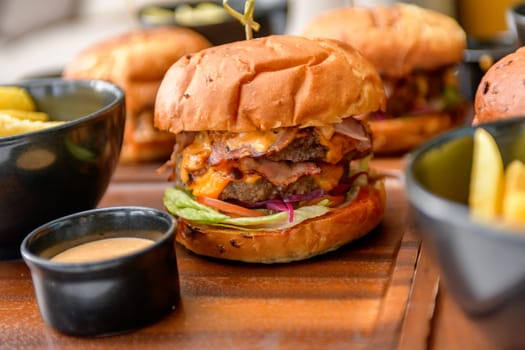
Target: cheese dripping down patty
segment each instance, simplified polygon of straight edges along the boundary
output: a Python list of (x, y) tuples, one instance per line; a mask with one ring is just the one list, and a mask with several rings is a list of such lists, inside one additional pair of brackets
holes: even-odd
[[(274, 192), (293, 194), (297, 191), (307, 192), (313, 189), (318, 188), (329, 191), (338, 185), (348, 170), (350, 159), (364, 157), (370, 153), (371, 145), (370, 133), (363, 123), (352, 118), (346, 118), (344, 123), (322, 127), (296, 128), (284, 128), (265, 131), (260, 130), (240, 133), (205, 131), (194, 133), (185, 145), (179, 143), (172, 157), (172, 162), (176, 160), (175, 168), (177, 180), (195, 195), (215, 198), (219, 198), (228, 185), (242, 183), (256, 191), (263, 183), (267, 193), (269, 185), (276, 188), (271, 191), (273, 197), (280, 196)], [(299, 186), (295, 184), (299, 179), (309, 184)]]

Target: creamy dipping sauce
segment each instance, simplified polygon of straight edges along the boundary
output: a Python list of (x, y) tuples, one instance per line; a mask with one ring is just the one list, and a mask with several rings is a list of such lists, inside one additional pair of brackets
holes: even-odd
[(75, 263), (94, 262), (111, 259), (138, 251), (152, 245), (154, 241), (146, 238), (128, 237), (116, 237), (114, 238), (107, 238), (93, 241), (81, 244), (68, 249), (52, 257), (50, 260), (54, 262), (67, 263)]

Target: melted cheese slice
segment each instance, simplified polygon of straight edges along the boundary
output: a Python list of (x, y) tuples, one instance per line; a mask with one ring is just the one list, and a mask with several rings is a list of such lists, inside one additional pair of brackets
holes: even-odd
[(237, 180), (232, 179), (231, 174), (232, 172), (226, 167), (222, 167), (219, 169), (211, 167), (202, 175), (195, 178), (187, 187), (192, 190), (193, 195), (198, 196), (203, 196), (213, 198), (218, 198), (223, 190), (230, 182), (235, 181), (243, 182), (249, 184), (253, 184), (262, 177), (256, 174), (246, 174), (241, 179)]
[(344, 171), (342, 166), (333, 165), (327, 164), (321, 164), (321, 173), (313, 175), (312, 176), (317, 185), (322, 189), (326, 191), (330, 191), (338, 185)]
[(258, 152), (262, 153), (266, 152), (275, 141), (277, 136), (274, 132), (270, 131), (253, 131), (251, 132), (245, 132), (239, 133), (232, 137), (229, 137), (225, 142), (229, 149), (238, 149), (248, 145), (252, 148)]
[(316, 129), (317, 133), (319, 137), (319, 142), (327, 148), (326, 158), (325, 161), (331, 164), (337, 164), (349, 150), (349, 146), (351, 141), (345, 136), (337, 133), (332, 134), (331, 138), (325, 138), (325, 132), (319, 132), (317, 128)]
[(180, 174), (181, 180), (185, 183), (189, 183), (189, 172), (197, 171), (206, 167), (208, 158), (211, 152), (211, 144), (207, 133), (198, 133), (195, 138), (192, 144), (187, 146), (182, 153), (182, 157), (180, 165)]
[(218, 198), (220, 194), (223, 190), (228, 184), (232, 180), (229, 176), (222, 171), (217, 171), (213, 168), (209, 168), (204, 174), (196, 177), (194, 179), (187, 187), (192, 190), (193, 195), (198, 196), (203, 196), (213, 198)]

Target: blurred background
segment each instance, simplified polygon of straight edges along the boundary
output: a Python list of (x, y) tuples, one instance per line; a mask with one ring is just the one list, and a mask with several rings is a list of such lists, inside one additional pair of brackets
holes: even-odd
[[(158, 8), (173, 9), (182, 1), (140, 0), (48, 0), (44, 1), (32, 0), (0, 0), (0, 82), (9, 82), (21, 79), (59, 74), (63, 66), (78, 52), (85, 47), (104, 38), (130, 29), (134, 27), (163, 24), (162, 13), (157, 12)], [(465, 64), (472, 63), (478, 68), (481, 55), (489, 53), (489, 59), (495, 60), (514, 49), (517, 44), (514, 32), (507, 24), (507, 9), (520, 1), (514, 0), (414, 0), (409, 2), (440, 11), (457, 19), (469, 35), (469, 48), (465, 55)], [(367, 6), (394, 3), (388, 0), (325, 0), (321, 1), (299, 0), (256, 0), (258, 15), (263, 24), (264, 32), (260, 35), (272, 33), (299, 33), (307, 20), (323, 11), (333, 7), (354, 5)], [(241, 9), (244, 1), (229, 0), (231, 4)], [(237, 25), (238, 34), (244, 35), (242, 28)]]

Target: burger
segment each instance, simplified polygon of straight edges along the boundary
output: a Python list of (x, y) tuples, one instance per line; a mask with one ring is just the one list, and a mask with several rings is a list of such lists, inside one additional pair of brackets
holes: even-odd
[(174, 143), (174, 134), (158, 131), (153, 124), (153, 110), (157, 90), (164, 75), (170, 66), (182, 56), (211, 46), (208, 40), (195, 32), (188, 29), (172, 27), (159, 27), (147, 29), (139, 29), (117, 35), (96, 43), (77, 54), (66, 66), (63, 72), (63, 77), (67, 79), (93, 79), (106, 80), (117, 84), (124, 90), (126, 98), (126, 123), (120, 161), (124, 163), (145, 162), (166, 159), (172, 151)]
[(385, 97), (380, 78), (373, 66), (348, 44), (328, 39), (309, 39), (296, 36), (276, 35), (217, 46), (184, 56), (167, 71), (158, 92), (155, 107), (155, 125), (176, 135), (176, 142), (172, 155), (162, 168), (169, 171), (175, 186), (166, 190), (163, 201), (166, 208), (178, 218), (176, 241), (194, 253), (210, 257), (258, 263), (278, 263), (304, 259), (333, 250), (368, 233), (382, 221), (385, 208), (385, 194), (383, 182), (368, 165), (372, 154), (372, 138), (367, 124), (353, 116), (384, 109)]
[(466, 105), (459, 92), (457, 73), (457, 65), (462, 59), (466, 43), (465, 33), (454, 19), (438, 12), (421, 8), (410, 4), (397, 3), (390, 6), (378, 6), (370, 8), (354, 7), (339, 8), (326, 12), (311, 20), (305, 27), (303, 35), (310, 38), (323, 37), (340, 40), (354, 46), (376, 67), (383, 81), (387, 98), (386, 112), (370, 113), (362, 116), (369, 121), (374, 137), (374, 150), (376, 154), (393, 154), (406, 152), (433, 137), (465, 122), (466, 112)]
[(525, 115), (525, 101), (522, 97), (522, 93), (524, 89), (525, 75), (525, 48), (519, 48), (514, 52), (507, 55), (502, 58), (489, 68), (482, 78), (476, 91), (474, 106), (474, 116), (473, 123), (474, 125), (495, 120), (521, 116)]

